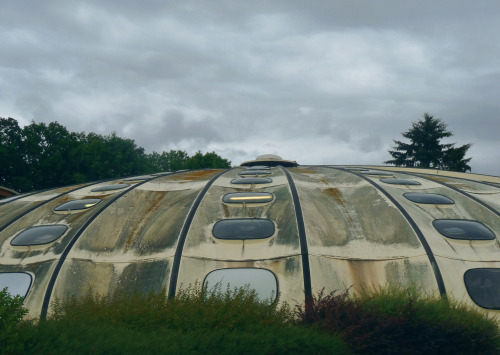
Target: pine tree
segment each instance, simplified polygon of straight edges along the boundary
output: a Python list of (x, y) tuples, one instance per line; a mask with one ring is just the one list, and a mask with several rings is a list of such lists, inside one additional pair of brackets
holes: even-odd
[(447, 125), (440, 119), (426, 113), (424, 113), (423, 120), (412, 123), (412, 128), (407, 131), (402, 133), (403, 137), (409, 139), (411, 143), (405, 143), (400, 141), (394, 140), (394, 151), (388, 151), (394, 159), (386, 161), (383, 163), (407, 167), (434, 168), (438, 169), (464, 172), (472, 170), (468, 164), (471, 158), (465, 159), (465, 155), (472, 144), (466, 144), (459, 147), (455, 147), (455, 143), (449, 144), (441, 144), (441, 139), (453, 136), (452, 132), (446, 130)]

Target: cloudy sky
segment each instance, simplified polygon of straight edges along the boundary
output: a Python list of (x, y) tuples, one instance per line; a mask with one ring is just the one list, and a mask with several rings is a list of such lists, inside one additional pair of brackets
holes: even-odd
[(261, 154), (273, 153), (302, 164), (380, 164), (391, 157), (387, 152), (395, 140), (426, 112), (444, 120), (454, 135), (448, 142), (474, 143), (470, 151), (472, 172), (500, 175), (500, 2), (488, 0), (412, 1), (337, 0), (333, 1), (228, 1), (105, 0), (93, 1), (42, 1), (2, 0), (0, 12), (0, 117), (13, 117), (21, 123), (58, 121), (70, 130), (109, 134), (115, 130), (119, 136), (133, 139), (148, 152), (181, 149), (191, 154), (198, 150), (213, 151), (237, 164)]

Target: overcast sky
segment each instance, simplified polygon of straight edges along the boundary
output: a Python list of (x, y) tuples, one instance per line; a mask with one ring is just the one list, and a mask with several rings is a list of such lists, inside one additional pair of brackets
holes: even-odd
[(395, 140), (426, 112), (444, 120), (455, 136), (444, 142), (474, 143), (470, 151), (472, 172), (500, 175), (500, 1), (459, 0), (441, 1), (374, 1), (370, 0), (328, 1), (219, 1), (111, 0), (87, 1), (44, 1), (2, 0), (0, 10), (0, 117), (13, 117), (21, 123), (58, 121), (70, 130), (109, 134), (116, 131), (119, 136), (133, 139), (148, 152), (178, 149), (191, 153), (213, 151), (237, 164), (270, 152), (302, 164), (381, 164), (390, 158), (388, 151)]

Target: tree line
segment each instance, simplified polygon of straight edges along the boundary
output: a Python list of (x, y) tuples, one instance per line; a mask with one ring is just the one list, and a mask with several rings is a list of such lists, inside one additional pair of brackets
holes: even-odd
[(58, 122), (42, 123), (32, 123), (21, 128), (16, 119), (0, 117), (0, 185), (21, 192), (25, 192), (104, 179), (187, 169), (210, 168), (230, 168), (231, 162), (221, 157), (214, 152), (204, 153), (199, 151), (191, 156), (180, 150), (171, 150), (167, 152), (146, 154), (144, 148), (137, 146), (134, 140), (118, 137), (115, 133), (104, 135), (94, 133), (72, 132)]

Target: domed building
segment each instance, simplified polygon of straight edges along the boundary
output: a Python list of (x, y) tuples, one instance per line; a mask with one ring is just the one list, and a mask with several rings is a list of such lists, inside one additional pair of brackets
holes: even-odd
[(71, 186), (16, 196), (0, 201), (0, 289), (7, 287), (12, 294), (23, 296), (31, 317), (43, 317), (51, 311), (51, 302), (56, 298), (85, 295), (90, 291), (103, 295), (110, 295), (116, 292), (165, 292), (173, 298), (180, 287), (200, 283), (209, 288), (219, 284), (222, 288), (249, 285), (263, 299), (301, 303), (324, 288), (326, 292), (350, 288), (355, 291), (365, 287), (406, 286), (415, 285), (424, 291), (460, 300), (496, 315), (500, 309), (500, 177), (432, 170), (378, 166), (305, 166), (267, 154), (229, 170), (206, 169), (164, 173)]

